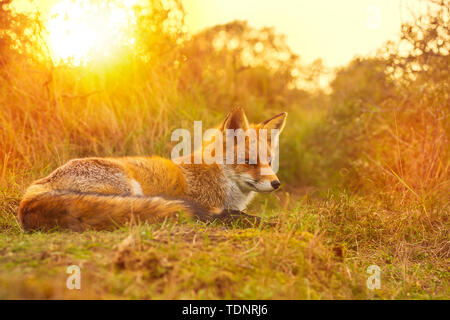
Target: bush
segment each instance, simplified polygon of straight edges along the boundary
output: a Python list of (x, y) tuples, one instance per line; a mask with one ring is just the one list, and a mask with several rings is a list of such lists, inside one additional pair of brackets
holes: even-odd
[(440, 32), (445, 24), (445, 1), (433, 2), (434, 8), (424, 17), (402, 27), (402, 41), (408, 41), (413, 49), (405, 57), (391, 42), (385, 49), (385, 54), (376, 58), (356, 59), (339, 71), (331, 85), (333, 92), (329, 97), (329, 108), (325, 124), (318, 128), (308, 139), (309, 145), (321, 155), (320, 166), (328, 172), (325, 181), (368, 193), (383, 195), (389, 198), (395, 197), (398, 203), (404, 203), (404, 199), (413, 199), (423, 204), (436, 204), (439, 198), (442, 204), (448, 204), (449, 172), (449, 106), (448, 69), (449, 62), (448, 47), (448, 33)]

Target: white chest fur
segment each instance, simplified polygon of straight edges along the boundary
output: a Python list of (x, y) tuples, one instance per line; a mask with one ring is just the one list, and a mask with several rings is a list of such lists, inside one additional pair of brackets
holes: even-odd
[(225, 204), (225, 208), (242, 211), (246, 209), (248, 205), (253, 198), (255, 194), (255, 192), (250, 192), (245, 194), (243, 193), (237, 194), (239, 193), (231, 193), (227, 198), (227, 200)]
[(233, 172), (226, 172), (229, 170), (224, 170), (225, 180), (225, 198), (224, 209), (242, 210), (246, 209), (247, 206), (256, 194), (253, 191), (243, 192), (239, 186), (232, 177)]

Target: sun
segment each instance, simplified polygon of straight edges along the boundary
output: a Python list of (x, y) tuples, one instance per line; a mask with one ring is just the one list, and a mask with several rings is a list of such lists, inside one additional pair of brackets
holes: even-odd
[(136, 17), (134, 9), (139, 0), (112, 1), (78, 0), (63, 0), (54, 4), (45, 25), (48, 39), (48, 46), (52, 60), (57, 64), (64, 63), (78, 66), (94, 60), (104, 60), (113, 57), (119, 50), (133, 45), (135, 41), (132, 35), (133, 28), (136, 24)]

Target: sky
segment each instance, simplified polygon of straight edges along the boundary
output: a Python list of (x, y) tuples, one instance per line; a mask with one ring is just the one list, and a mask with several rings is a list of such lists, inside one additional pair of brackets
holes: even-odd
[[(419, 0), (182, 0), (187, 15), (186, 20), (190, 32), (198, 32), (204, 28), (237, 20), (247, 20), (250, 26), (259, 28), (264, 26), (273, 27), (277, 33), (285, 34), (287, 42), (304, 63), (309, 63), (320, 57), (326, 67), (336, 67), (346, 65), (356, 55), (371, 55), (388, 40), (398, 38), (402, 14), (405, 15), (407, 6), (421, 1)], [(52, 7), (59, 0), (32, 0), (33, 5), (44, 11)], [(14, 0), (16, 6), (22, 8), (30, 7), (30, 0)]]
[(295, 53), (299, 54), (304, 63), (309, 63), (320, 57), (326, 66), (335, 67), (347, 64), (355, 55), (365, 55), (373, 53), (386, 41), (398, 37), (401, 23), (401, 12), (405, 13), (407, 4), (414, 2), (413, 0), (280, 0), (184, 0), (184, 5), (187, 15), (186, 21), (191, 31), (195, 32), (207, 27), (236, 20), (247, 20), (250, 26), (257, 27), (269, 26), (274, 27), (276, 32), (285, 34), (288, 43)]

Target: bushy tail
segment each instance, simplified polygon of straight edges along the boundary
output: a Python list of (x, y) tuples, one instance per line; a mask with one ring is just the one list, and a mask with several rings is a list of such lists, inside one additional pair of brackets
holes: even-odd
[(135, 221), (147, 221), (151, 222), (163, 219), (167, 217), (175, 217), (179, 214), (183, 214), (189, 217), (195, 217), (205, 220), (212, 217), (213, 213), (205, 210), (185, 200), (170, 200), (159, 197), (147, 197), (93, 194), (64, 191), (47, 191), (30, 197), (25, 197), (20, 204), (18, 215), (19, 220), (25, 230), (48, 230), (56, 227), (76, 231), (83, 231), (87, 229), (103, 230), (110, 229), (127, 223), (134, 217)]

